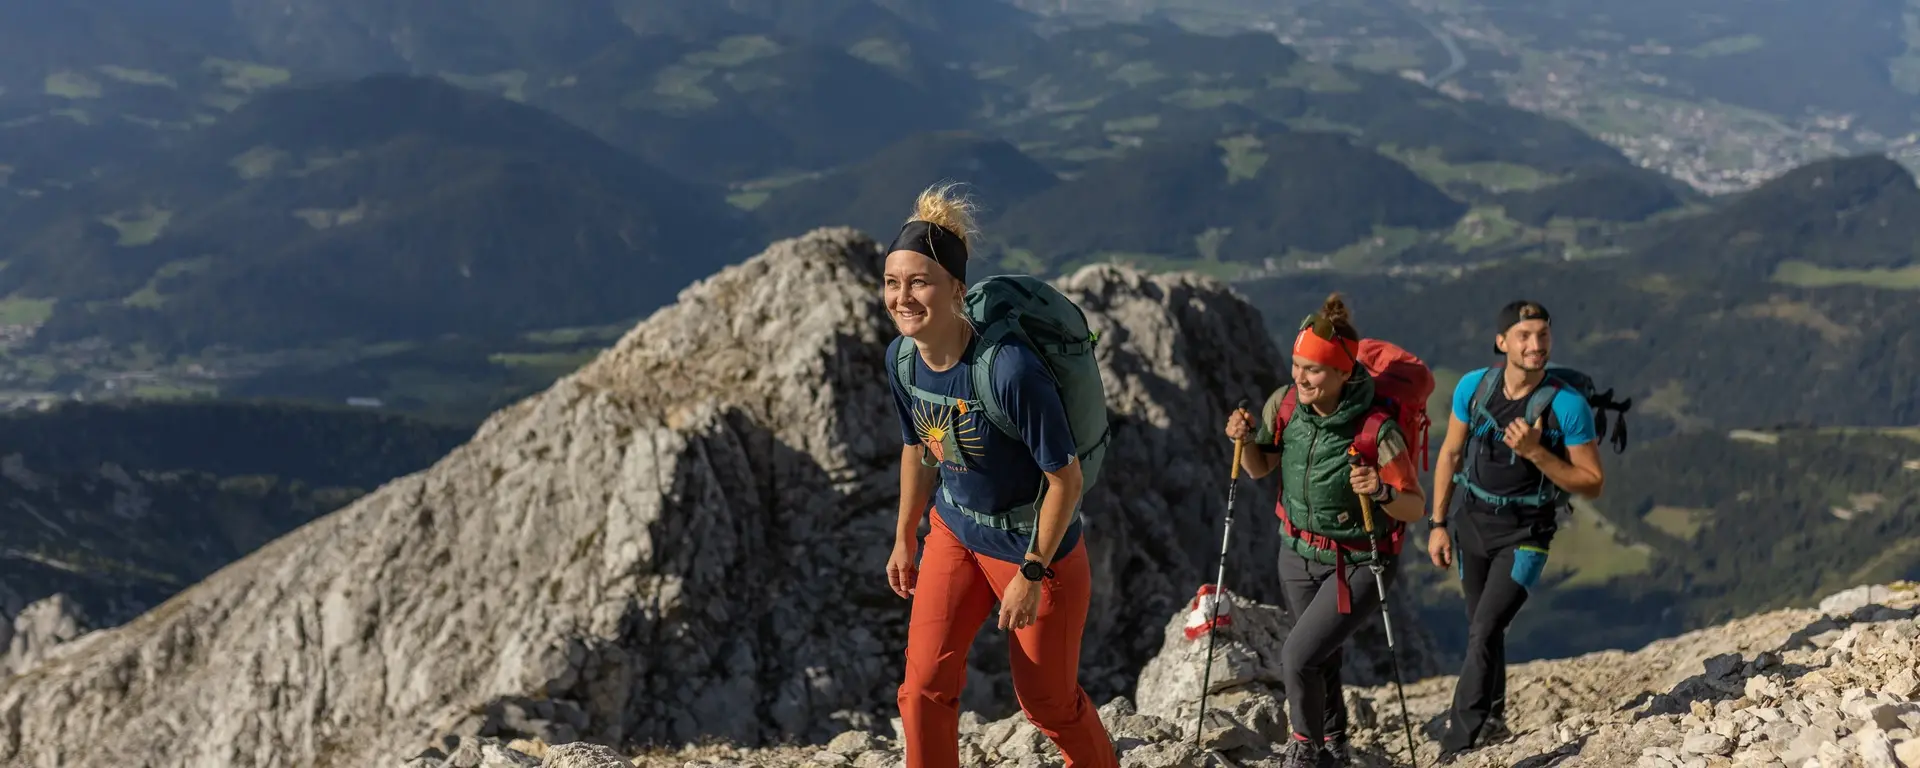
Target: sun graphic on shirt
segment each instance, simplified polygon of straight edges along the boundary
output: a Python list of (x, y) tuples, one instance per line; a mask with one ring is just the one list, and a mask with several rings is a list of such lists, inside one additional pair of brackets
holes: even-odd
[(972, 413), (964, 406), (946, 406), (922, 401), (917, 403), (913, 413), (914, 426), (920, 439), (938, 462), (959, 464), (958, 454), (976, 458), (984, 455), (984, 437), (979, 433), (977, 413)]

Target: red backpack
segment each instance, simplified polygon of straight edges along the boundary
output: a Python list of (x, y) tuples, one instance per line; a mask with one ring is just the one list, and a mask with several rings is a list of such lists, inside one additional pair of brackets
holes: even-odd
[[(1429, 367), (1419, 358), (1398, 345), (1375, 339), (1365, 339), (1358, 346), (1358, 361), (1375, 379), (1375, 402), (1354, 442), (1355, 449), (1371, 466), (1378, 466), (1378, 432), (1387, 418), (1393, 418), (1400, 428), (1410, 450), (1418, 451), (1421, 469), (1430, 471), (1427, 402), (1435, 388), (1435, 380)], [(1275, 428), (1277, 434), (1284, 429), (1297, 405), (1295, 390), (1289, 386), (1279, 407)]]

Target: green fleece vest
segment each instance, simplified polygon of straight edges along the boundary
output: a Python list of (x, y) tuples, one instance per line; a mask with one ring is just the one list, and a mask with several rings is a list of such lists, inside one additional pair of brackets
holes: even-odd
[[(1324, 417), (1305, 404), (1296, 408), (1280, 437), (1280, 480), (1282, 501), (1289, 520), (1297, 528), (1339, 541), (1357, 550), (1347, 553), (1348, 564), (1363, 564), (1371, 561), (1360, 500), (1351, 487), (1348, 448), (1365, 421), (1365, 416), (1374, 397), (1374, 382), (1370, 376), (1355, 376), (1346, 387), (1337, 410)], [(1286, 543), (1303, 556), (1324, 564), (1335, 564), (1335, 551), (1317, 548), (1303, 538), (1289, 538)], [(1374, 511), (1375, 536), (1384, 544), (1395, 521), (1376, 505)], [(1399, 431), (1391, 419), (1381, 427), (1384, 436), (1387, 430)]]

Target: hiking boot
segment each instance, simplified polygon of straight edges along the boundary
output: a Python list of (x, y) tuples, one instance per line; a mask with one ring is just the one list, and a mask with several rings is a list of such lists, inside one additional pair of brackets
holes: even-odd
[(1281, 768), (1335, 768), (1340, 765), (1334, 756), (1321, 745), (1295, 738), (1290, 740), (1282, 759)]
[(1488, 718), (1483, 724), (1473, 741), (1468, 745), (1449, 749), (1443, 748), (1437, 759), (1437, 765), (1453, 765), (1467, 753), (1512, 739), (1515, 735), (1506, 722), (1504, 716), (1497, 715)]
[(1281, 768), (1328, 768), (1333, 765), (1322, 746), (1304, 739), (1286, 739), (1286, 752), (1281, 757)]
[(1489, 745), (1509, 740), (1515, 736), (1503, 715), (1496, 715), (1486, 719), (1475, 742), (1480, 745)]
[(1344, 767), (1352, 765), (1352, 752), (1348, 737), (1345, 733), (1335, 733), (1329, 735), (1324, 744), (1323, 751), (1332, 758), (1332, 765)]

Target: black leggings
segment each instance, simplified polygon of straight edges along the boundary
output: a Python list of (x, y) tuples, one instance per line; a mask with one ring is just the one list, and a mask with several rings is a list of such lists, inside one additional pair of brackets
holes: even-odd
[[(1363, 625), (1378, 616), (1382, 597), (1367, 566), (1349, 566), (1344, 569), (1350, 593), (1350, 613), (1339, 614), (1337, 592), (1339, 568), (1308, 560), (1283, 544), (1279, 557), (1279, 571), (1286, 608), (1295, 620), (1282, 647), (1283, 676), (1290, 710), (1290, 723), (1295, 734), (1315, 742), (1346, 731), (1348, 719), (1341, 684), (1342, 645)], [(1390, 588), (1396, 569), (1388, 562), (1380, 577)]]

